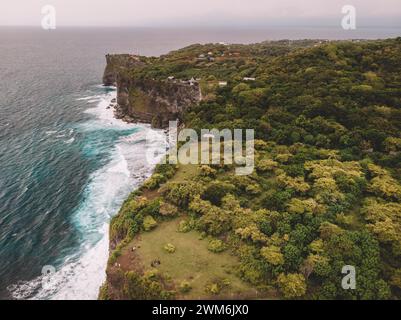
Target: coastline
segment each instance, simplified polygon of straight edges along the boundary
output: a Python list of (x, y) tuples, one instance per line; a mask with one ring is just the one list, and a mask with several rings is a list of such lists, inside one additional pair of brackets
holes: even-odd
[[(109, 102), (105, 110), (112, 110), (114, 120), (128, 125), (132, 125), (142, 129), (135, 133), (122, 139), (126, 143), (135, 145), (141, 142), (145, 142), (145, 149), (149, 148), (153, 151), (156, 150), (159, 152), (163, 149), (164, 139), (168, 133), (166, 130), (158, 129), (153, 129), (149, 123), (138, 121), (127, 115), (123, 115), (122, 111), (117, 103), (117, 91), (115, 86), (109, 86), (109, 88), (114, 88), (113, 97)], [(112, 214), (108, 223), (105, 227), (107, 231), (105, 239), (107, 244), (107, 259), (103, 267), (103, 279), (97, 291), (96, 299), (100, 292), (100, 288), (107, 280), (106, 269), (107, 271), (107, 265), (110, 255), (110, 241), (109, 237), (111, 221), (111, 218), (118, 214), (124, 202), (129, 195), (130, 194), (141, 187), (145, 181), (153, 175), (156, 166), (166, 154), (159, 153), (153, 162), (148, 162), (145, 156), (146, 152), (142, 153), (136, 151), (142, 151), (140, 147), (138, 150), (131, 150), (133, 154), (137, 155), (148, 166), (143, 174), (140, 174), (135, 177), (135, 186), (130, 190), (129, 194), (125, 197), (117, 211)], [(136, 162), (140, 162), (140, 159), (136, 158)]]
[[(84, 147), (87, 152), (100, 152), (95, 149), (100, 148), (108, 154), (107, 160), (97, 169), (92, 173), (82, 194), (82, 200), (80, 205), (71, 216), (72, 223), (80, 235), (80, 242), (79, 246), (63, 254), (58, 261), (54, 262), (55, 272), (50, 279), (40, 276), (28, 281), (20, 281), (9, 286), (8, 291), (13, 299), (88, 300), (97, 300), (100, 288), (106, 280), (106, 268), (110, 253), (109, 238), (110, 220), (115, 216), (130, 193), (140, 187), (153, 173), (156, 164), (147, 162), (144, 156), (148, 147), (157, 149), (160, 143), (160, 131), (151, 129), (149, 125), (136, 123), (128, 123), (116, 118), (113, 111), (109, 106), (111, 102), (116, 96), (115, 88), (100, 86), (96, 87), (106, 89), (104, 93), (78, 98), (91, 106), (82, 112), (92, 115), (91, 120), (78, 125), (76, 130), (86, 135), (89, 139)], [(114, 136), (114, 142), (103, 145), (101, 136)], [(43, 280), (47, 283), (44, 287)]]
[[(110, 234), (111, 218), (119, 214), (120, 209), (123, 207), (125, 201), (131, 193), (139, 189), (144, 183), (148, 179), (153, 175), (157, 164), (161, 162), (166, 153), (165, 147), (168, 135), (168, 129), (159, 129), (151, 128), (151, 124), (131, 117), (123, 112), (117, 102), (117, 90), (114, 90), (115, 94), (106, 108), (106, 110), (112, 110), (114, 119), (128, 125), (133, 125), (145, 129), (123, 139), (126, 142), (135, 144), (139, 141), (144, 141), (146, 145), (145, 148), (150, 149), (152, 153), (157, 153), (153, 160), (149, 161), (147, 152), (137, 154), (141, 159), (137, 159), (138, 163), (139, 160), (143, 161), (149, 165), (147, 169), (146, 174), (136, 179), (135, 187), (131, 189), (129, 194), (125, 198), (118, 209), (110, 219), (107, 225), (107, 260), (103, 269), (104, 276), (101, 284), (98, 289), (97, 300), (99, 296), (101, 287), (107, 282), (107, 277), (106, 273), (108, 260), (112, 251), (109, 235)], [(104, 86), (107, 87), (117, 88), (113, 86)]]

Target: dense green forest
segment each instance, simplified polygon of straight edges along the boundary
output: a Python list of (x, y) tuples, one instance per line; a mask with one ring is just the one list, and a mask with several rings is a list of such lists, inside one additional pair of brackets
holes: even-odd
[[(192, 288), (192, 278), (178, 281), (150, 265), (125, 270), (121, 259), (141, 234), (152, 233), (166, 223), (179, 220), (178, 233), (196, 232), (206, 243), (210, 254), (217, 257), (233, 256), (237, 264), (227, 273), (240, 279), (248, 286), (257, 289), (257, 298), (313, 299), (401, 299), (401, 38), (376, 41), (290, 41), (268, 42), (252, 45), (194, 45), (158, 58), (144, 57), (145, 67), (129, 71), (137, 78), (153, 78), (163, 80), (172, 75), (178, 80), (199, 79), (204, 97), (201, 103), (188, 109), (182, 119), (187, 128), (255, 129), (256, 167), (250, 176), (236, 176), (233, 165), (202, 165), (184, 169), (182, 165), (158, 165), (151, 179), (127, 199), (119, 214), (113, 219), (110, 234), (113, 251), (109, 260), (108, 279), (100, 294), (101, 299), (130, 298), (134, 299), (173, 298), (186, 298)], [(221, 277), (205, 281), (204, 293), (211, 298), (230, 292), (231, 281)], [(346, 265), (356, 266), (356, 290), (343, 290), (341, 269)], [(165, 250), (172, 256), (180, 254), (179, 243), (170, 243), (167, 238)]]

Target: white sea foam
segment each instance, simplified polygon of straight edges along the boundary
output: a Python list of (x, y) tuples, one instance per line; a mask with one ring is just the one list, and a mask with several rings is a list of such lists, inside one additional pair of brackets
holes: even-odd
[(64, 142), (67, 144), (70, 144), (74, 142), (75, 140), (74, 136), (73, 138), (71, 138)]
[[(119, 139), (111, 152), (111, 160), (104, 166), (91, 175), (83, 195), (83, 201), (73, 216), (73, 222), (81, 234), (81, 246), (75, 253), (65, 258), (62, 264), (51, 277), (51, 284), (43, 287), (43, 277), (39, 276), (34, 280), (17, 284), (9, 288), (14, 298), (21, 299), (97, 299), (99, 288), (105, 280), (106, 276), (105, 271), (109, 254), (109, 243), (108, 232), (110, 218), (117, 213), (120, 206), (129, 193), (151, 175), (155, 163), (147, 161), (146, 156), (147, 148), (157, 149), (163, 139), (163, 132), (159, 130), (153, 130), (147, 125), (128, 124), (114, 118), (112, 109), (106, 109), (115, 95), (115, 91), (104, 95), (95, 108), (89, 109), (85, 112), (95, 115), (94, 119), (87, 122), (79, 129), (86, 132), (107, 128), (114, 130), (140, 129), (130, 136)], [(89, 102), (94, 97), (84, 97)], [(160, 153), (160, 159), (164, 155)]]
[[(51, 136), (54, 138), (58, 139), (66, 137), (71, 137), (74, 133), (74, 129), (70, 128), (71, 129), (57, 130), (51, 130), (45, 131), (46, 136)], [(72, 138), (68, 140), (67, 139), (66, 143), (70, 143), (74, 141), (74, 138)]]
[(92, 96), (82, 97), (77, 99), (77, 101), (97, 101), (102, 99), (105, 97), (102, 95), (90, 95)]

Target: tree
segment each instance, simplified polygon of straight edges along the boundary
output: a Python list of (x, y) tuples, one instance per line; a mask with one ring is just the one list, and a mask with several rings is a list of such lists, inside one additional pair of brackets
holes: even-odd
[(204, 190), (203, 185), (197, 182), (191, 181), (187, 181), (189, 182), (170, 183), (166, 186), (163, 192), (167, 200), (174, 204), (183, 209), (187, 209), (189, 204), (196, 195), (200, 195)]
[(258, 161), (256, 165), (256, 169), (261, 172), (266, 172), (275, 170), (278, 166), (278, 164), (277, 162), (270, 159), (263, 159), (259, 161)]
[(295, 178), (288, 176), (284, 173), (278, 176), (277, 175), (277, 180), (280, 186), (287, 187), (285, 188), (291, 189), (301, 194), (303, 194), (309, 191), (310, 189), (310, 185), (306, 182), (304, 181), (304, 177), (295, 177)]
[(249, 85), (244, 83), (241, 83), (237, 85), (232, 89), (232, 93), (235, 95), (239, 94), (241, 92), (245, 91), (250, 90), (250, 86)]
[(401, 201), (401, 185), (397, 183), (397, 181), (388, 175), (384, 175), (373, 178), (367, 186), (368, 191), (376, 195), (384, 198), (397, 200)]
[(325, 208), (323, 205), (319, 204), (312, 198), (304, 200), (299, 199), (295, 198), (292, 198), (288, 204), (288, 212), (294, 214), (321, 214), (325, 212)]
[(197, 195), (190, 204), (189, 209), (194, 213), (198, 214), (200, 217), (197, 223), (197, 227), (199, 230), (207, 232), (207, 233), (216, 236), (218, 235), (231, 229), (231, 221), (232, 217), (229, 211), (223, 209), (213, 205), (208, 201), (203, 200)]
[(263, 107), (265, 102), (267, 92), (265, 88), (256, 88), (258, 89), (254, 89), (243, 91), (241, 91), (238, 96), (241, 103), (241, 104), (249, 107), (252, 106)]
[(399, 218), (401, 215), (401, 204), (392, 202), (386, 202), (376, 199), (366, 199), (362, 212), (369, 223), (367, 226), (376, 236), (379, 241), (385, 244), (391, 244), (393, 248), (393, 254), (397, 256), (401, 254), (401, 225), (399, 222)]
[(401, 289), (401, 269), (396, 269), (391, 278), (391, 284), (399, 289)]
[(209, 185), (203, 193), (202, 195), (202, 199), (205, 200), (210, 201), (213, 205), (220, 206), (221, 206), (222, 201), (221, 203), (223, 197), (227, 194), (231, 192), (235, 189), (235, 186), (224, 182), (216, 181)]
[(278, 286), (280, 290), (284, 297), (288, 299), (301, 297), (305, 295), (307, 286), (306, 285), (305, 278), (303, 275), (299, 274), (290, 274), (286, 275), (283, 273), (278, 276), (277, 281)]
[(284, 210), (286, 206), (286, 202), (290, 199), (292, 195), (290, 191), (277, 191), (273, 190), (264, 194), (261, 200), (262, 205), (266, 208), (272, 210)]
[(288, 244), (284, 246), (283, 251), (285, 264), (284, 265), (287, 271), (288, 270), (298, 270), (299, 267), (302, 262), (303, 259), (301, 250), (296, 245), (289, 243)]
[(242, 239), (247, 240), (251, 240), (255, 243), (266, 243), (267, 241), (267, 237), (261, 232), (256, 224), (253, 223), (248, 226), (243, 228), (239, 228), (235, 231)]
[(275, 265), (273, 266), (281, 265), (284, 263), (284, 259), (283, 255), (280, 251), (280, 248), (276, 246), (269, 246), (267, 247), (263, 247), (260, 252), (260, 253), (265, 260), (270, 264)]
[(389, 153), (393, 152), (397, 152), (401, 151), (401, 138), (392, 137), (388, 137), (384, 142), (385, 148), (385, 150)]

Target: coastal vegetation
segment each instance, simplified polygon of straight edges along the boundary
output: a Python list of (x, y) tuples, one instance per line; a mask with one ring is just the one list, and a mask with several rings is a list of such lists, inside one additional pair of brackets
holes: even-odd
[[(255, 129), (255, 170), (250, 176), (236, 176), (233, 165), (158, 165), (152, 177), (126, 200), (118, 215), (113, 218), (110, 231), (111, 253), (107, 272), (109, 277), (99, 293), (102, 299), (246, 298), (281, 299), (399, 299), (401, 293), (401, 38), (375, 41), (327, 41), (269, 42), (252, 45), (194, 45), (157, 58), (142, 57), (143, 66), (124, 71), (137, 79), (150, 78), (163, 81), (198, 79), (204, 96), (201, 102), (188, 108), (181, 118), (187, 127), (195, 129)], [(341, 270), (346, 264), (356, 268), (356, 290), (343, 290)]]

